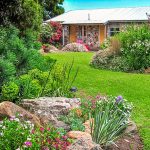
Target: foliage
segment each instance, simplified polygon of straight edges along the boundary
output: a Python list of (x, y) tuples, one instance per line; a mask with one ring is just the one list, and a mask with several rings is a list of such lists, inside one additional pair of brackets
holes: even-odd
[(71, 130), (76, 131), (84, 131), (85, 129), (84, 124), (83, 126), (84, 120), (82, 117), (82, 114), (81, 109), (77, 108), (74, 109), (70, 110), (69, 114), (66, 116), (61, 116), (59, 119), (63, 121), (67, 124), (70, 125)]
[(127, 126), (129, 117), (131, 112), (132, 106), (125, 101), (122, 97), (123, 96), (119, 96), (114, 100), (113, 96), (107, 99), (101, 100), (96, 102), (96, 106), (95, 111), (93, 115), (91, 115), (93, 119), (91, 119), (91, 132), (93, 141), (105, 147), (106, 146), (113, 143), (117, 138), (117, 137), (121, 135), (123, 131)]
[(100, 49), (104, 50), (110, 47), (110, 38), (106, 38), (108, 39), (105, 39), (103, 43), (100, 45)]
[(37, 31), (40, 29), (40, 26), (42, 22), (42, 9), (40, 5), (34, 0), (20, 0), (18, 1), (14, 0), (12, 1), (5, 1), (1, 2), (2, 4), (1, 3), (2, 8), (0, 10), (0, 14), (2, 14), (2, 20), (1, 25), (6, 25), (10, 24), (10, 23), (14, 25), (22, 31), (26, 31), (25, 30), (30, 28), (31, 29)]
[(41, 42), (45, 44), (48, 44), (53, 45), (57, 47), (59, 47), (62, 42), (62, 25), (60, 23), (51, 21), (50, 22), (42, 25), (41, 38)]
[(135, 25), (127, 27), (127, 29), (123, 32), (122, 32), (116, 36), (119, 40), (120, 38), (121, 44), (122, 49), (121, 47), (122, 58), (126, 63), (125, 65), (129, 68), (126, 68), (130, 71), (134, 70), (138, 70), (146, 68), (150, 66), (150, 31), (149, 33), (150, 28), (149, 25), (144, 24), (142, 25), (135, 26), (137, 25)]
[[(74, 63), (73, 61), (70, 65), (66, 64), (61, 67), (60, 65), (56, 65), (52, 70), (53, 71), (49, 72), (49, 75), (46, 81), (45, 82), (45, 86), (44, 84), (42, 95), (44, 94), (44, 95), (58, 97), (60, 96), (71, 97), (75, 94), (69, 90), (71, 89), (71, 88), (78, 74), (78, 69), (76, 70), (74, 75), (71, 75), (72, 70)], [(45, 89), (48, 92), (46, 93), (45, 93)], [(49, 88), (50, 87), (52, 88)]]
[(51, 18), (61, 14), (64, 13), (64, 7), (63, 9), (62, 5), (64, 1), (65, 0), (38, 0), (41, 5), (43, 6), (44, 10), (43, 19), (46, 20), (50, 19)]
[(13, 116), (9, 119), (4, 119), (4, 120), (0, 122), (0, 138), (1, 136), (0, 143), (0, 149), (7, 150), (13, 150), (20, 149), (24, 150), (27, 149), (31, 150), (40, 149), (53, 149), (64, 150), (70, 145), (72, 141), (66, 136), (64, 130), (60, 129), (55, 129), (54, 127), (50, 127), (42, 128), (43, 127), (38, 128), (34, 128), (34, 125), (29, 121), (24, 121), (21, 114), (17, 117)]
[(20, 90), (20, 96), (23, 98), (35, 98), (39, 96), (52, 96), (56, 97), (58, 96), (71, 97), (75, 94), (69, 90), (71, 89), (71, 88), (76, 78), (78, 71), (77, 71), (73, 77), (70, 76), (73, 64), (73, 62), (70, 66), (68, 65), (64, 65), (64, 67), (62, 67), (59, 65), (55, 65), (48, 71), (42, 71), (38, 69), (34, 69), (29, 71), (28, 74), (23, 74), (25, 75), (20, 76), (19, 80)]
[[(142, 24), (144, 25), (134, 25), (126, 27), (126, 29), (113, 37), (110, 40), (110, 45), (109, 50), (104, 50), (104, 52), (100, 51), (94, 56), (91, 63), (94, 67), (107, 69), (114, 70), (119, 70), (129, 72), (135, 71), (142, 72), (142, 71), (150, 66), (150, 36), (149, 32), (150, 28), (148, 25)], [(110, 51), (110, 55), (106, 52)]]
[(71, 44), (67, 44), (62, 50), (62, 51), (75, 52), (87, 52), (88, 50), (85, 45), (78, 43), (69, 43)]
[(9, 119), (4, 119), (4, 120), (0, 122), (0, 149), (7, 150), (16, 150), (18, 148), (22, 147), (24, 142), (25, 142), (30, 134), (31, 131), (33, 127), (33, 124), (29, 123), (31, 122), (24, 121), (20, 122), (20, 119), (23, 119), (18, 116), (17, 117), (13, 116)]
[[(0, 29), (0, 76), (1, 76), (0, 81), (0, 94), (2, 89), (1, 89), (3, 84), (7, 84), (7, 82), (14, 80), (15, 80), (21, 75), (28, 72), (28, 70), (37, 68), (38, 69), (44, 71), (46, 71), (50, 69), (55, 62), (54, 60), (53, 60), (49, 57), (45, 57), (41, 55), (38, 51), (39, 50), (41, 46), (37, 40), (36, 37), (33, 32), (33, 35), (29, 34), (29, 30), (25, 35), (25, 36), (20, 38), (19, 34), (20, 34), (19, 30), (12, 26), (6, 27), (5, 28), (1, 26)], [(12, 99), (14, 98), (13, 96)]]
[(21, 89), (20, 93), (23, 98), (34, 98), (38, 97), (41, 92), (42, 88), (38, 80), (34, 79), (32, 79), (29, 75), (25, 74), (25, 75), (20, 76), (19, 83), (20, 81), (20, 89)]
[(97, 68), (117, 70), (117, 71), (121, 69), (121, 65), (122, 65), (120, 58), (121, 60), (121, 58), (115, 54), (114, 53), (113, 51), (109, 50), (105, 49), (107, 50), (101, 50), (96, 53), (93, 57), (91, 62), (90, 63), (91, 65)]
[(2, 88), (2, 98), (6, 100), (12, 100), (17, 98), (19, 92), (19, 88), (17, 84), (14, 82), (11, 81), (9, 82), (8, 83), (3, 85)]

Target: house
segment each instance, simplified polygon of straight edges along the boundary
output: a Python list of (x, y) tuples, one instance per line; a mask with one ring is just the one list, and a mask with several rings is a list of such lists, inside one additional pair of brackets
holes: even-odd
[(63, 26), (63, 45), (73, 42), (82, 42), (92, 47), (99, 47), (101, 43), (103, 43), (106, 38), (110, 36), (112, 36), (122, 30), (125, 25), (133, 23), (139, 24), (141, 23), (148, 22), (148, 18), (147, 14), (150, 14), (150, 6), (146, 7), (142, 7), (122, 8), (104, 9), (84, 10), (76, 10), (70, 11), (58, 16), (46, 21), (46, 22), (53, 21), (60, 22)]

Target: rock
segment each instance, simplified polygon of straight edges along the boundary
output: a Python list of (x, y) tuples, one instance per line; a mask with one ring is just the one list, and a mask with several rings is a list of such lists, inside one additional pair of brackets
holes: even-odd
[(92, 120), (88, 120), (84, 123), (83, 124), (85, 128), (85, 132), (91, 134), (91, 130), (90, 123)]
[(54, 53), (59, 52), (59, 48), (58, 50), (55, 46), (51, 45), (46, 45), (44, 46), (43, 44), (43, 47), (40, 51), (41, 54), (52, 53)]
[(92, 139), (91, 135), (89, 133), (78, 131), (71, 131), (67, 133), (67, 136), (70, 138), (75, 139), (79, 139), (83, 137), (85, 137), (91, 139)]
[(76, 139), (76, 140), (73, 144), (68, 147), (68, 150), (102, 150), (100, 146), (99, 145), (94, 143), (92, 140), (92, 139), (91, 135), (85, 132), (77, 131), (71, 131), (67, 133), (67, 135), (69, 138)]
[(38, 127), (42, 126), (39, 119), (36, 115), (32, 114), (21, 107), (20, 107), (13, 103), (8, 101), (3, 101), (5, 102), (0, 103), (0, 120), (2, 120), (4, 116), (5, 117), (9, 117), (9, 118), (16, 115), (18, 113), (22, 114), (24, 119), (27, 120), (31, 121), (34, 125)]
[(33, 113), (39, 117), (43, 125), (49, 124), (49, 123), (55, 126), (56, 127), (62, 127), (69, 131), (70, 127), (61, 121), (58, 121), (58, 118), (62, 115), (67, 115), (70, 109), (74, 108), (79, 107), (80, 103), (80, 99), (74, 98), (70, 99), (72, 98), (56, 97), (40, 97), (42, 98), (30, 99), (26, 99), (22, 101), (20, 105), (24, 108), (28, 110)]
[(137, 132), (137, 128), (136, 124), (132, 121), (130, 120), (128, 124), (128, 126), (125, 131), (125, 133), (130, 134), (128, 133), (133, 133)]
[(146, 68), (148, 69), (145, 69), (145, 73), (148, 74), (150, 74), (150, 67)]

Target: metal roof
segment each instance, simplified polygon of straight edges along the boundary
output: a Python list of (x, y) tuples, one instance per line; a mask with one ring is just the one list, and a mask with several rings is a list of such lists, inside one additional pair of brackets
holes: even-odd
[(103, 23), (103, 24), (108, 22), (111, 21), (117, 22), (122, 21), (126, 22), (133, 21), (147, 21), (148, 19), (146, 13), (150, 13), (150, 6), (146, 6), (148, 7), (140, 7), (122, 8), (118, 8), (102, 9), (84, 10), (76, 10), (70, 11), (58, 16), (46, 21), (47, 22), (52, 21), (56, 21), (61, 22), (64, 24), (80, 24), (84, 23), (86, 24), (99, 23)]

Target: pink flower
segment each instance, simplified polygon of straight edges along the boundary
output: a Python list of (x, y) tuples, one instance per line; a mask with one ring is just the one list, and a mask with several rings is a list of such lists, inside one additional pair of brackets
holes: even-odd
[(40, 127), (40, 131), (42, 131), (43, 133), (44, 129), (43, 127), (42, 127)]
[(50, 128), (47, 128), (47, 131), (50, 131)]
[(15, 119), (16, 117), (15, 116), (11, 116), (10, 121), (16, 120)]
[(32, 142), (28, 141), (27, 141), (23, 143), (25, 144), (24, 145), (28, 147), (32, 147)]
[(68, 137), (66, 136), (62, 136), (62, 139), (66, 140)]
[(31, 132), (31, 134), (34, 134), (35, 132), (34, 128)]

